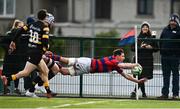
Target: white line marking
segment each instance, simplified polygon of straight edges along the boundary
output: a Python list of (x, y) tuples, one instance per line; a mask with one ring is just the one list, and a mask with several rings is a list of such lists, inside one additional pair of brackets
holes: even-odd
[(106, 101), (87, 101), (89, 102), (84, 102), (72, 104), (66, 104), (55, 106), (52, 107), (56, 108), (63, 107), (74, 106), (72, 105), (76, 106), (80, 105), (93, 104), (105, 102), (108, 102)]
[(90, 101), (89, 102), (85, 102), (74, 104), (75, 105), (80, 105), (93, 104), (98, 103), (100, 102)]
[(34, 108), (37, 109), (48, 109), (43, 107), (37, 107), (39, 108)]
[(37, 109), (49, 109), (44, 107), (40, 107), (38, 108), (34, 108)]
[(62, 107), (75, 106), (82, 105), (93, 104), (106, 102), (115, 101), (117, 102), (122, 101), (130, 101), (128, 100), (102, 100), (104, 101), (100, 100), (102, 101), (93, 101), (83, 102), (72, 104), (65, 104), (54, 106), (52, 107), (57, 108)]
[(53, 106), (53, 108), (64, 107), (71, 106), (73, 104), (65, 104), (61, 105)]

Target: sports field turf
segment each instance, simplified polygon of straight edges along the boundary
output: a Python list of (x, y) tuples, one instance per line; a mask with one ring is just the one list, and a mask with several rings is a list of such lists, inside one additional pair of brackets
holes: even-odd
[(86, 98), (53, 98), (49, 99), (45, 98), (37, 98), (19, 97), (1, 96), (0, 97), (0, 108), (29, 108), (44, 109), (63, 108), (133, 108), (170, 108), (168, 109), (176, 108), (180, 108), (180, 101), (164, 100), (139, 100), (139, 101), (128, 99), (104, 99)]

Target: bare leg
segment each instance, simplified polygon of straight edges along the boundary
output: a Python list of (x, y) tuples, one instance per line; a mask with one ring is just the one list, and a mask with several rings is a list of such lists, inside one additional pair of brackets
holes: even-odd
[[(51, 58), (47, 57), (44, 55), (42, 57), (44, 61), (47, 65), (47, 67), (49, 63), (50, 65), (54, 62), (53, 61)], [(55, 74), (57, 74), (59, 71), (59, 67), (55, 62), (54, 64), (51, 68), (52, 72)], [(64, 60), (64, 59), (63, 58), (63, 60)]]
[[(28, 76), (29, 74), (37, 68), (36, 65), (33, 64), (29, 62), (26, 62), (25, 68), (21, 71), (16, 74), (15, 75), (16, 79), (15, 80), (19, 78)], [(13, 78), (13, 80), (14, 80), (14, 79)]]
[(64, 57), (61, 57), (60, 62), (65, 63), (63, 64), (68, 64), (69, 63), (69, 59)]
[(57, 74), (59, 72), (59, 68), (57, 64), (55, 63), (51, 69), (54, 74)]
[(70, 75), (68, 68), (63, 67), (60, 69), (60, 73), (63, 75)]
[(41, 74), (40, 74), (43, 81), (47, 83), (49, 87), (48, 76), (48, 74), (49, 70), (43, 59), (41, 59), (40, 64), (39, 62), (38, 69), (39, 69)]
[(47, 92), (46, 94), (47, 98), (51, 98), (52, 96), (51, 91), (49, 87), (49, 83), (48, 76), (49, 70), (43, 59), (41, 59), (40, 64), (39, 62), (38, 69), (40, 70), (40, 74), (42, 81), (43, 79), (44, 84), (43, 84)]

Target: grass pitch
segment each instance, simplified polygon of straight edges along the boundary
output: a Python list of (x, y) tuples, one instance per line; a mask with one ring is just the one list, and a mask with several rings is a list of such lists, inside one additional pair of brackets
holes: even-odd
[(171, 108), (169, 109), (176, 108), (180, 108), (180, 101), (164, 100), (140, 100), (122, 99), (104, 99), (86, 98), (53, 98), (49, 99), (45, 98), (37, 98), (19, 97), (14, 97), (4, 96), (0, 96), (0, 108), (31, 108), (42, 109), (65, 108), (133, 108), (131, 109), (138, 108)]

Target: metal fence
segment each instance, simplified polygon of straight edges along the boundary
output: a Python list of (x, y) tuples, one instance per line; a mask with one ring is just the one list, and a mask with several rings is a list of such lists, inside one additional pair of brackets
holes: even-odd
[[(51, 81), (50, 79), (50, 86), (53, 91), (59, 93), (59, 96), (65, 96), (86, 97), (110, 97), (125, 98), (129, 98), (130, 94), (134, 89), (135, 85), (136, 84), (125, 79), (115, 71), (112, 72), (102, 73), (89, 74), (85, 74), (80, 76), (64, 76), (60, 74), (56, 75)], [(115, 38), (92, 38), (72, 37), (52, 37), (51, 43), (51, 47), (50, 49), (57, 54), (68, 57), (80, 57), (84, 56), (87, 57), (91, 57), (92, 55), (92, 47), (93, 49), (94, 57), (101, 57), (111, 55), (113, 50), (120, 47), (118, 45), (119, 39)], [(155, 52), (157, 53), (154, 53), (154, 72), (153, 79), (152, 79), (145, 83), (146, 90), (147, 96), (152, 97), (160, 96), (161, 94), (161, 89), (163, 84), (162, 77), (161, 65), (160, 60), (160, 56), (159, 52)], [(126, 62), (130, 62), (134, 54), (135, 53), (131, 51), (129, 46), (124, 46), (125, 54), (127, 57)], [(20, 83), (19, 88), (20, 88), (22, 92), (24, 92), (23, 83), (23, 79), (20, 79)], [(131, 71), (127, 70), (123, 70), (128, 73)], [(155, 40), (152, 41), (162, 41), (157, 39)], [(171, 91), (172, 87), (170, 84), (170, 89)], [(94, 41), (94, 46), (92, 42), (92, 41)], [(169, 94), (172, 95), (172, 93)]]

